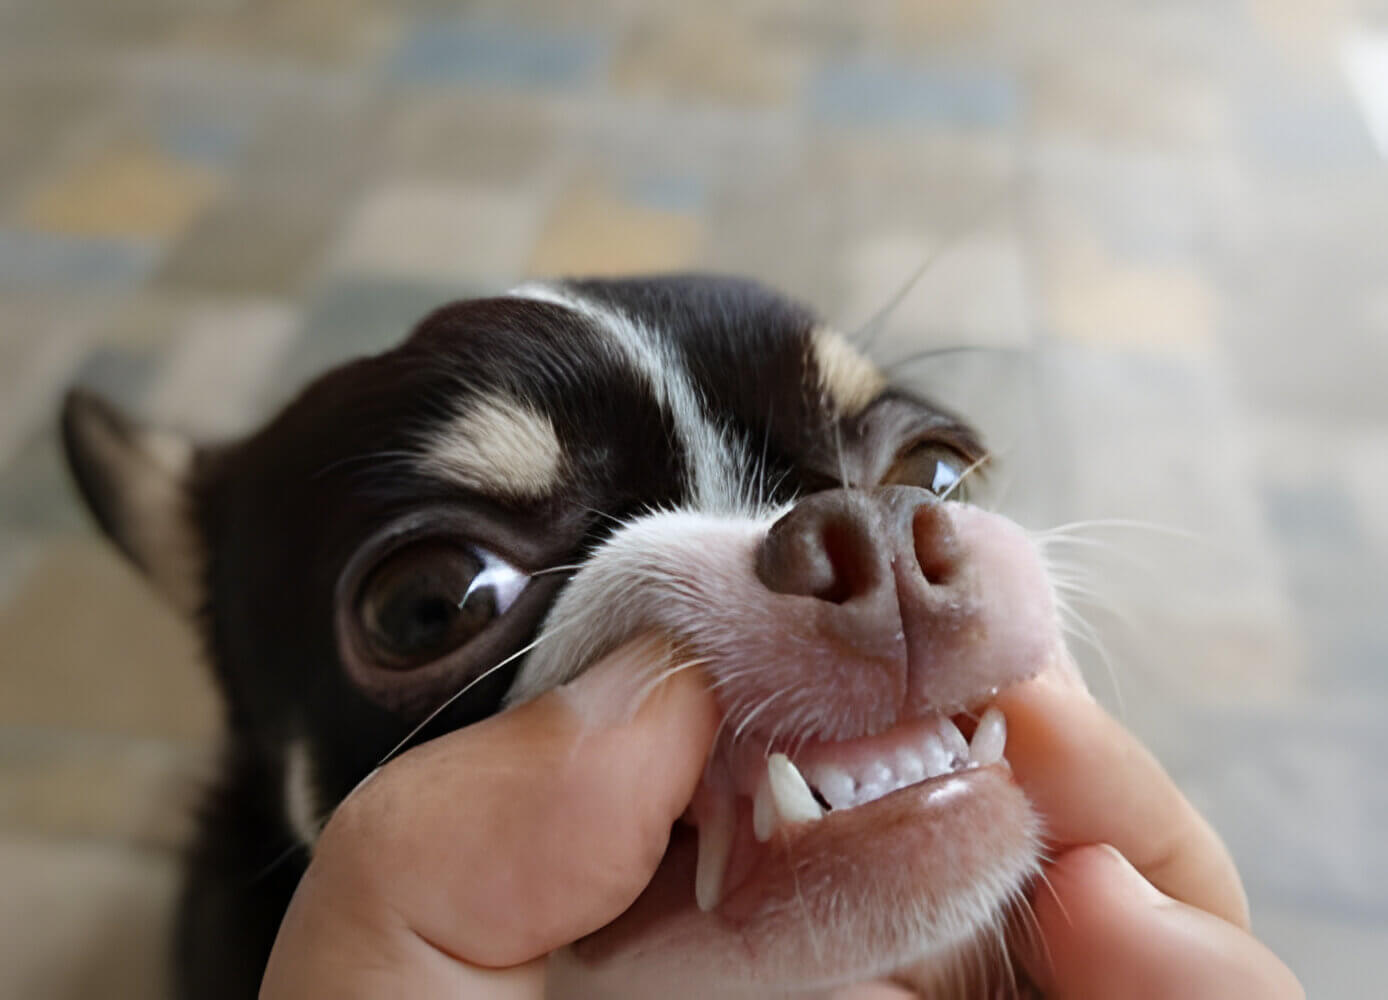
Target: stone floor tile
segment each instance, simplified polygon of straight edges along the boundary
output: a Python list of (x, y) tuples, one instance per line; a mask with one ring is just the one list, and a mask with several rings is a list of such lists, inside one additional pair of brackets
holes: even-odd
[(699, 219), (689, 214), (645, 207), (623, 201), (602, 186), (582, 182), (559, 197), (545, 221), (526, 269), (535, 275), (598, 275), (653, 272), (687, 269), (696, 261), (702, 229)]
[(559, 129), (562, 116), (552, 104), (532, 96), (507, 92), (463, 95), (447, 92), (426, 94), (400, 104), (392, 118), (390, 138), (383, 151), (386, 176), (415, 179), (430, 185), (465, 183), (491, 189), (533, 194), (533, 185), (544, 178), (561, 147)]
[(178, 236), (215, 197), (221, 182), (217, 174), (197, 164), (179, 162), (143, 145), (135, 144), (108, 148), (67, 166), (32, 189), (19, 215), (28, 226), (49, 232), (89, 238), (167, 240)]
[(50, 729), (5, 725), (0, 732), (0, 831), (39, 837), (113, 843), (177, 852), (192, 833), (194, 812), (213, 773), (214, 748), (209, 740), (202, 743), (95, 735), (80, 729)]
[(219, 303), (190, 318), (182, 338), (167, 348), (158, 379), (140, 403), (139, 416), (154, 423), (162, 423), (201, 438), (216, 438), (249, 431), (254, 420), (261, 416), (255, 405), (267, 383), (277, 375), (281, 361), (292, 345), (300, 317), (297, 309), (282, 302), (250, 300)]
[(609, 44), (600, 34), (565, 32), (538, 25), (525, 27), (496, 20), (466, 18), (454, 19), (425, 19), (405, 31), (396, 50), (388, 57), (391, 81), (404, 85), (469, 86), (480, 88), (571, 91), (597, 83), (606, 67)]
[(304, 204), (294, 197), (240, 191), (233, 194), (210, 210), (178, 244), (156, 280), (167, 289), (191, 289), (204, 293), (284, 296), (299, 293), (313, 272), (332, 233), (335, 219), (317, 206)]
[(331, 271), (444, 284), (471, 281), (495, 281), (499, 286), (516, 281), (523, 273), (539, 229), (541, 208), (534, 196), (512, 188), (491, 188), (415, 183), (388, 185), (364, 197), (345, 228), (330, 265)]
[(499, 287), (464, 283), (431, 284), (372, 277), (335, 277), (324, 282), (307, 303), (303, 325), (258, 396), (262, 413), (283, 404), (308, 382), (343, 361), (383, 351), (402, 342), (419, 321), (436, 308), (456, 299), (499, 292)]
[(131, 288), (151, 273), (160, 258), (161, 246), (147, 240), (82, 238), (25, 229), (0, 230), (0, 292), (7, 294), (29, 293), (41, 288), (55, 294), (58, 289), (114, 290)]
[(199, 646), (192, 629), (166, 608), (103, 541), (85, 538), (53, 542), (0, 612), (0, 646), (5, 652), (5, 669), (0, 672), (0, 726), (42, 727), (205, 742), (219, 731), (220, 713), (209, 670), (201, 663)]
[(950, 66), (895, 65), (866, 59), (828, 65), (811, 74), (803, 97), (810, 114), (821, 121), (858, 128), (892, 126), (977, 129), (998, 128), (1012, 124), (1022, 112), (1017, 83), (1008, 71), (984, 65)]
[(691, 4), (673, 15), (652, 12), (631, 29), (614, 59), (611, 83), (619, 93), (687, 101), (710, 101), (735, 107), (784, 104), (793, 98), (802, 81), (807, 65), (803, 49), (781, 33), (743, 18), (727, 16), (728, 12)]
[(57, 842), (0, 834), (0, 878), (8, 888), (0, 898), (0, 995), (37, 1000), (76, 1000), (98, 996), (155, 998), (168, 995), (167, 934), (176, 887), (176, 859), (171, 854), (76, 842)]

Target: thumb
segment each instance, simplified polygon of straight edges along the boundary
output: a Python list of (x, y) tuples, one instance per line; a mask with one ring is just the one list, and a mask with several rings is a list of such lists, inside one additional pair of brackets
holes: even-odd
[(672, 650), (650, 639), (630, 643), (590, 668), (578, 681), (492, 718), (418, 746), (385, 766), (341, 805), (328, 825), (279, 930), (261, 997), (478, 995), (529, 996), (538, 968), (532, 961), (617, 917), (645, 887), (664, 853), (671, 825), (691, 798), (718, 724), (715, 704), (702, 678), (690, 670), (672, 671), (658, 683), (642, 684), (671, 664)]
[(1305, 995), (1292, 973), (1278, 958), (1248, 933), (1208, 913), (1168, 897), (1152, 886), (1115, 848), (1107, 845), (1093, 845), (1069, 850), (1048, 869), (1046, 881), (1038, 887), (1034, 907), (1042, 947), (1020, 948), (1020, 958), (1047, 998), (1130, 998), (1134, 1000), (1216, 1000), (1233, 997), (1297, 1000)]

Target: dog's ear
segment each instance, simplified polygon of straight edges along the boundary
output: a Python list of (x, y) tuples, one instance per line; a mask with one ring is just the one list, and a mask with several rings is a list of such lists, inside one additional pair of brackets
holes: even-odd
[(82, 495), (102, 529), (147, 577), (161, 594), (183, 613), (194, 614), (202, 602), (203, 545), (195, 523), (190, 484), (197, 450), (191, 441), (176, 433), (139, 424), (103, 398), (82, 389), (72, 389), (64, 400), (61, 423), (66, 459)]

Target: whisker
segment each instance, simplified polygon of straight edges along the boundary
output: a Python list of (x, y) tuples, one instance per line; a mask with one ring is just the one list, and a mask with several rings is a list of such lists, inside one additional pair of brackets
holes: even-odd
[(1085, 643), (1098, 657), (1109, 679), (1114, 695), (1120, 719), (1126, 719), (1126, 704), (1110, 654), (1098, 634), (1097, 630), (1074, 609), (1062, 603), (1058, 603), (1057, 607), (1066, 623), (1063, 627), (1065, 633)]
[(839, 473), (840, 486), (846, 490), (852, 487), (848, 477), (840, 423), (836, 420), (833, 425), (834, 436)]
[(434, 709), (401, 740), (385, 754), (376, 766), (375, 770), (379, 770), (397, 755), (424, 729), (442, 713), (475, 686), (496, 672), (537, 647), (542, 642), (567, 626), (573, 621), (556, 626), (515, 652), (509, 655), (468, 682)]
[(947, 500), (951, 494), (959, 487), (970, 474), (978, 470), (991, 459), (991, 455), (986, 453), (962, 470), (959, 476), (938, 498), (942, 501)]
[(1076, 530), (1115, 529), (1147, 531), (1196, 542), (1205, 541), (1204, 535), (1198, 532), (1176, 526), (1136, 519), (1114, 518), (1102, 518), (1071, 521), (1045, 530), (1041, 534), (1058, 535), (1072, 532)]
[(963, 242), (964, 237), (976, 230), (1000, 207), (1005, 197), (1004, 193), (985, 203), (981, 212), (966, 217), (967, 221), (946, 232), (940, 242), (926, 254), (920, 263), (887, 302), (848, 338), (863, 355), (869, 355), (887, 322), (921, 280), (933, 266), (955, 249)]
[(570, 564), (558, 565), (544, 568), (533, 572), (529, 574), (530, 578), (564, 572), (576, 572), (585, 567), (586, 563), (572, 563)]
[(961, 355), (984, 354), (1008, 359), (1027, 360), (1033, 356), (1032, 348), (1013, 347), (998, 345), (985, 345), (954, 344), (927, 348), (905, 354), (882, 364), (880, 369), (894, 380), (901, 374), (903, 370), (926, 361), (933, 361), (948, 357)]
[(584, 505), (581, 509), (598, 517), (609, 521), (618, 527), (625, 527), (627, 523), (623, 519), (609, 513), (593, 507)]
[(343, 467), (360, 463), (376, 463), (385, 461), (402, 463), (415, 460), (420, 457), (417, 453), (402, 449), (386, 449), (378, 451), (348, 456), (330, 462), (323, 466), (310, 476), (310, 480), (317, 480)]
[[(291, 857), (301, 851), (308, 852), (310, 846), (296, 839), (279, 854), (256, 873), (250, 880), (249, 885), (254, 886), (274, 872)], [(328, 812), (319, 818), (319, 826), (323, 824), (332, 813)]]

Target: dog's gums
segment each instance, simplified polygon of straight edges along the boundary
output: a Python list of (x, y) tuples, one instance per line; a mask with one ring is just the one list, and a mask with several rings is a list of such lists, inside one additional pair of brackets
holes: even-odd
[(551, 956), (550, 992), (555, 998), (803, 996), (862, 979), (888, 976), (928, 996), (964, 995), (1012, 981), (996, 935), (1038, 868), (1041, 820), (1012, 776), (998, 693), (1063, 661), (1060, 622), (1048, 576), (1031, 538), (1014, 523), (967, 501), (988, 453), (963, 419), (888, 380), (847, 341), (777, 294), (733, 278), (677, 277), (526, 285), (504, 297), (453, 304), (428, 317), (400, 348), (328, 372), (256, 435), (203, 448), (137, 426), (94, 397), (75, 392), (64, 411), (64, 437), (76, 479), (104, 528), (177, 606), (196, 611), (230, 708), (225, 777), (204, 812), (178, 922), (179, 996), (221, 999), (251, 995), (324, 816), (392, 753), (560, 687), (605, 654), (647, 632), (660, 636), (676, 658), (630, 680), (637, 693), (668, 668), (698, 667), (714, 692), (723, 720), (697, 789), (649, 886), (617, 920)]

